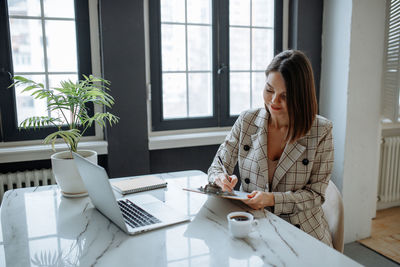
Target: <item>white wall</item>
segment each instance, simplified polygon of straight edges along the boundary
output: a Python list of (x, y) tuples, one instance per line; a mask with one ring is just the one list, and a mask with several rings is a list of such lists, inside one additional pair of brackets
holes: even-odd
[(352, 2), (347, 0), (325, 0), (324, 5), (322, 41), (322, 54), (320, 96), (319, 104), (321, 116), (322, 115), (333, 121), (334, 125), (333, 132), (334, 138), (335, 154), (334, 169), (332, 175), (332, 180), (342, 192), (342, 186), (344, 162), (344, 150), (346, 127), (347, 103), (348, 75), (349, 71), (350, 43)]
[(324, 13), (321, 83), (321, 91), (320, 106), (321, 114), (334, 121), (335, 155), (334, 176), (333, 180), (342, 191), (345, 210), (345, 243), (370, 236), (371, 220), (375, 213), (376, 207), (377, 187), (379, 164), (379, 143), (380, 135), (379, 130), (381, 77), (382, 73), (385, 17), (385, 1), (367, 0), (325, 0)]

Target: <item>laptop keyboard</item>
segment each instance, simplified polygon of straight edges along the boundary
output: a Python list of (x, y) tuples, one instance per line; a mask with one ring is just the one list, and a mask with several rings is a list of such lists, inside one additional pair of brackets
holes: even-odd
[(126, 223), (128, 223), (131, 227), (135, 228), (139, 227), (153, 224), (158, 223), (162, 222), (161, 221), (152, 215), (142, 209), (136, 205), (131, 201), (127, 199), (123, 200), (119, 200), (118, 202), (120, 209), (121, 210)]

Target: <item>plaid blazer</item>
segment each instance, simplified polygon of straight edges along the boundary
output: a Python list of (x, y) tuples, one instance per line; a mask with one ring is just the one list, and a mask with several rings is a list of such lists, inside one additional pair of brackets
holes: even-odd
[(234, 167), (238, 162), (241, 184), (241, 190), (248, 192), (256, 190), (274, 193), (275, 205), (271, 211), (282, 218), (325, 243), (332, 246), (332, 242), (328, 225), (321, 206), (325, 199), (325, 192), (330, 179), (333, 165), (334, 153), (332, 134), (332, 123), (318, 114), (309, 132), (292, 144), (287, 144), (280, 158), (270, 187), (268, 183), (267, 141), (269, 113), (263, 108), (245, 111), (241, 114), (224, 141), (220, 146), (208, 172), (209, 181), (213, 181), (216, 175), (223, 172), (217, 161), (217, 156), (221, 157), (228, 173), (233, 173)]

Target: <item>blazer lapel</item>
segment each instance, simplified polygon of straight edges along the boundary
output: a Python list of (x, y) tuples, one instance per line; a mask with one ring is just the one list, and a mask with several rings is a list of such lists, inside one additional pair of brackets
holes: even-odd
[(297, 141), (292, 144), (287, 144), (281, 156), (274, 174), (274, 178), (273, 178), (271, 191), (275, 190), (275, 189), (279, 182), (286, 173), (290, 168), (297, 160), (303, 153), (305, 151), (306, 147), (302, 145)]
[(267, 188), (268, 184), (268, 173), (267, 152), (267, 133), (265, 129), (261, 129), (258, 133), (252, 135), (251, 138), (254, 145), (255, 153), (255, 158), (260, 169), (259, 173), (263, 176), (263, 181), (257, 181), (257, 185), (263, 187)]
[(266, 126), (268, 122), (268, 115), (265, 110), (262, 110), (263, 114), (259, 114), (258, 118), (254, 122), (259, 129), (257, 133), (251, 135), (251, 138), (255, 152), (255, 158), (260, 169), (259, 173), (263, 176), (263, 181), (257, 181), (257, 186), (262, 187), (268, 188), (268, 174), (267, 151), (267, 128)]

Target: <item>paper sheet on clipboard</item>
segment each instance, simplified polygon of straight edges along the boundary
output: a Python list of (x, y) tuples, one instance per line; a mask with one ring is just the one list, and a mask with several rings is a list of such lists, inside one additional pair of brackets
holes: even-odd
[(249, 194), (248, 192), (238, 191), (235, 190), (230, 193), (226, 192), (222, 193), (218, 193), (218, 194), (210, 192), (205, 192), (201, 190), (198, 188), (183, 188), (183, 190), (187, 191), (192, 192), (210, 195), (223, 198), (238, 200), (241, 200), (248, 199), (247, 195)]

